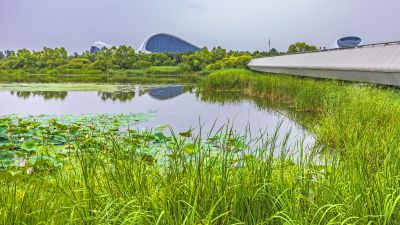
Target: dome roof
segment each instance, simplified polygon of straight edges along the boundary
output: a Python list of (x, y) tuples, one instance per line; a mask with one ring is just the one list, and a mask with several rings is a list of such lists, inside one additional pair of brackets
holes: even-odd
[(354, 48), (358, 46), (361, 42), (362, 41), (361, 38), (354, 36), (347, 36), (349, 37), (344, 37), (337, 40), (337, 44), (339, 48)]
[(108, 44), (101, 42), (94, 42), (91, 47), (90, 49), (90, 53), (94, 54), (100, 51), (101, 51), (102, 48), (111, 48), (112, 46)]
[(162, 33), (158, 33), (149, 36), (145, 40), (139, 49), (140, 52), (151, 53), (162, 53), (160, 52), (169, 53), (176, 53), (195, 52), (201, 50), (198, 47), (180, 38), (173, 35)]

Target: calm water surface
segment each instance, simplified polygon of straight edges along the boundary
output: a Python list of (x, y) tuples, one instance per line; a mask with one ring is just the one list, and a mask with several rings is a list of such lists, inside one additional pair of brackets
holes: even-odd
[[(215, 122), (215, 127), (220, 127), (227, 123), (232, 124), (234, 130), (240, 133), (250, 130), (255, 136), (261, 132), (265, 132), (270, 136), (280, 127), (279, 139), (283, 139), (286, 132), (291, 132), (289, 140), (290, 144), (294, 144), (304, 140), (306, 145), (312, 145), (314, 138), (300, 126), (287, 117), (271, 109), (257, 107), (251, 100), (245, 99), (225, 102), (223, 98), (219, 101), (201, 100), (206, 99), (200, 94), (196, 94), (193, 88), (179, 86), (126, 86), (116, 91), (109, 92), (101, 91), (40, 91), (12, 90), (0, 90), (0, 101), (2, 105), (0, 109), (0, 115), (16, 114), (21, 116), (46, 114), (53, 115), (74, 115), (98, 113), (154, 113), (156, 118), (146, 122), (139, 123), (137, 128), (149, 128), (160, 125), (170, 125), (176, 133), (186, 131), (190, 128), (197, 130), (202, 126), (202, 130), (209, 131)], [(227, 92), (227, 97), (231, 97)]]

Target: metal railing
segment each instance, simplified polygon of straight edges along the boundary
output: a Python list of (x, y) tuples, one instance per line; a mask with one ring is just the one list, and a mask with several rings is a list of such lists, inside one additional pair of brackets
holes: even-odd
[(314, 51), (308, 51), (292, 53), (285, 53), (277, 55), (272, 56), (260, 57), (261, 58), (271, 57), (275, 57), (291, 55), (295, 55), (311, 53), (326, 52), (333, 51), (337, 51), (344, 50), (361, 48), (372, 47), (382, 46), (395, 45), (400, 45), (400, 41), (395, 41), (393, 42), (386, 42), (369, 44), (361, 45), (354, 47), (336, 48), (323, 49), (319, 49)]

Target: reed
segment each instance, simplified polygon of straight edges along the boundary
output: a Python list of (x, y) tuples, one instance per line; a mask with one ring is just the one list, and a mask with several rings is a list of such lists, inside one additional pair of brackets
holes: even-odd
[[(315, 115), (314, 121), (308, 121), (308, 128), (313, 131), (322, 147), (322, 154), (330, 154), (334, 155), (335, 166), (328, 166), (315, 181), (315, 185), (322, 185), (326, 188), (308, 203), (318, 205), (323, 214), (333, 210), (337, 219), (343, 215), (351, 215), (349, 220), (341, 219), (346, 223), (353, 223), (366, 224), (368, 220), (380, 224), (398, 224), (400, 216), (396, 213), (399, 209), (398, 202), (400, 198), (399, 188), (400, 162), (400, 99), (399, 92), (394, 88), (329, 80), (322, 80), (296, 77), (285, 75), (262, 74), (245, 70), (226, 70), (213, 73), (203, 81), (202, 86), (204, 90), (238, 90), (249, 95), (258, 96), (270, 102), (283, 103), (295, 111), (310, 112)], [(281, 218), (286, 220), (291, 224), (294, 218), (292, 213), (282, 212)], [(301, 224), (311, 224), (308, 220)]]

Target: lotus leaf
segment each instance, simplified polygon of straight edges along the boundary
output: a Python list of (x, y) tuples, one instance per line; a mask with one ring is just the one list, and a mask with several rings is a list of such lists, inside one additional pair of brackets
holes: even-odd
[(185, 137), (191, 137), (192, 135), (192, 133), (193, 129), (189, 129), (188, 131), (179, 133), (180, 136)]
[(1, 151), (0, 149), (0, 171), (3, 170), (13, 163), (14, 154), (8, 151)]
[(196, 145), (194, 144), (188, 144), (183, 147), (183, 152), (191, 156), (197, 153), (198, 153), (199, 150), (198, 149)]
[(39, 147), (38, 143), (37, 143), (33, 141), (26, 141), (24, 142), (20, 145), (20, 147), (21, 149), (26, 151), (31, 152), (37, 151)]

